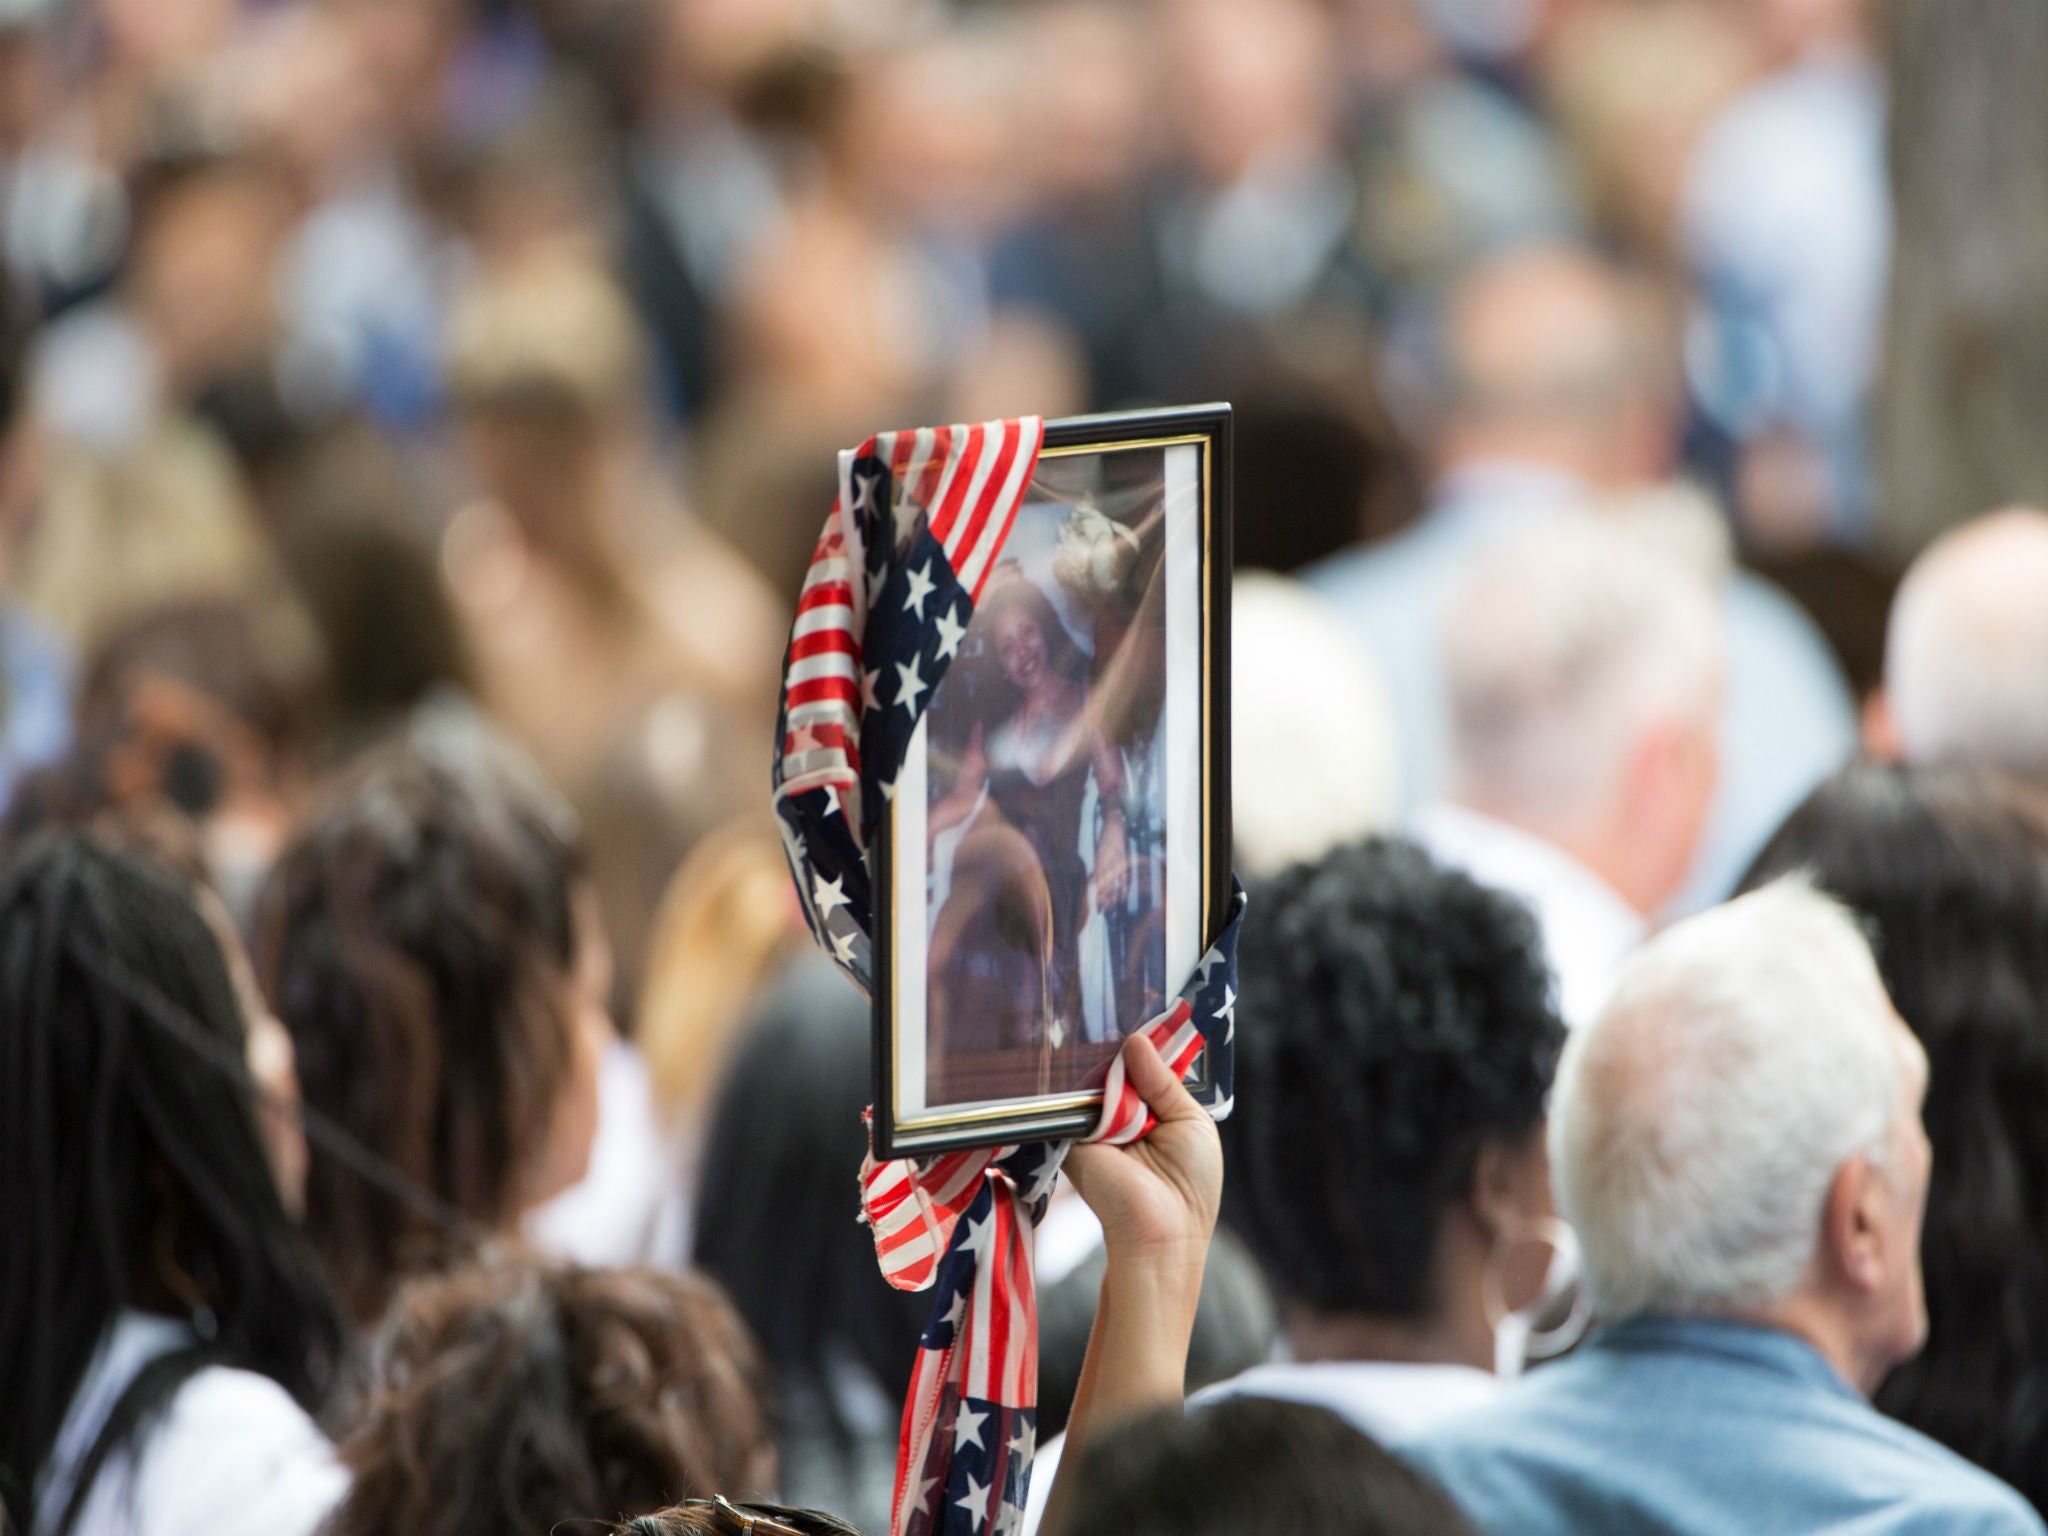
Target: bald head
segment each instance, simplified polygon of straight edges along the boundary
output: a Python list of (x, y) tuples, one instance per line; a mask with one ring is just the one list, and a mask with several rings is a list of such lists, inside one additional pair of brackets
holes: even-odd
[(1592, 253), (1567, 247), (1521, 247), (1473, 267), (1453, 290), (1445, 318), (1446, 408), (1444, 456), (1453, 462), (1508, 457), (1541, 461), (1603, 486), (1654, 479), (1669, 460), (1677, 429), (1669, 343), (1653, 299), (1641, 283)]
[(1982, 517), (1936, 541), (1911, 567), (1895, 601), (1888, 630), (1885, 679), (1886, 699), (1899, 754), (1913, 764), (1956, 760), (1992, 769), (2048, 790), (2048, 513), (2012, 508)]

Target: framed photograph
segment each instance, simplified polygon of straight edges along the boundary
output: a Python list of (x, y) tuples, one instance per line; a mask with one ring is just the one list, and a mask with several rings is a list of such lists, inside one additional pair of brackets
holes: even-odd
[[(917, 730), (876, 839), (875, 1152), (883, 1158), (1084, 1133), (1099, 1116), (1102, 1077), (1126, 1033), (1164, 1012), (1226, 919), (1229, 898), (1228, 617), (1230, 563), (1230, 408), (1220, 405), (1049, 421), (1035, 474), (1001, 555)], [(1199, 1096), (1208, 1087), (1206, 1060), (1192, 1082)]]

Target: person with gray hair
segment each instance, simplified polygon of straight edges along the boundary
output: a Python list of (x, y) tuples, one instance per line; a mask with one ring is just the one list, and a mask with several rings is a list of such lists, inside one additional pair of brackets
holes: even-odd
[(1854, 1529), (1861, 1536), (2016, 1536), (2044, 1531), (2032, 1508), (2006, 1485), (1868, 1405), (1868, 1393), (1924, 1341), (1927, 1325), (1918, 1248), (1931, 1159), (1920, 1115), (1927, 1059), (1890, 1004), (1863, 935), (1848, 911), (1795, 876), (1672, 927), (1637, 953), (1600, 1017), (1568, 1039), (1556, 1081), (1548, 1134), (1558, 1205), (1578, 1232), (1588, 1290), (1603, 1329), (1575, 1356), (1535, 1374), (1498, 1403), (1419, 1437), (1404, 1453), (1457, 1500), (1480, 1530), (1522, 1536), (1608, 1531), (1685, 1536), (1777, 1536)]
[[(1433, 483), (1424, 516), (1395, 536), (1331, 555), (1300, 574), (1339, 614), (1384, 677), (1398, 729), (1400, 810), (1408, 815), (1448, 792), (1450, 716), (1439, 638), (1448, 604), (1480, 559), (1503, 540), (1586, 506), (1663, 484), (1676, 470), (1684, 400), (1674, 325), (1641, 275), (1581, 247), (1523, 243), (1495, 251), (1458, 273), (1445, 298), (1435, 333), (1426, 425)], [(1856, 749), (1856, 715), (1841, 671), (1818, 628), (1782, 590), (1732, 565), (1713, 577), (1726, 640), (1727, 685), (1718, 727), (1722, 765), (1709, 819), (1672, 911), (1695, 910), (1725, 896), (1782, 817)]]
[(1585, 513), (1559, 515), (1504, 541), (1480, 561), (1449, 606), (1443, 639), (1450, 722), (1450, 798), (1419, 813), (1415, 831), (1437, 858), (1527, 902), (1538, 920), (1566, 1019), (1576, 1025), (1597, 1010), (1619, 966), (1684, 879), (1699, 841), (1719, 774), (1716, 729), (1725, 661), (1721, 619), (1708, 573), (1636, 524)]
[(2011, 507), (1979, 518), (1936, 540), (1910, 567), (1895, 600), (1888, 627), (1882, 704), (1871, 711), (1867, 732), (1873, 756), (1920, 765), (1956, 761), (2003, 774), (2027, 789), (2048, 797), (2048, 512)]

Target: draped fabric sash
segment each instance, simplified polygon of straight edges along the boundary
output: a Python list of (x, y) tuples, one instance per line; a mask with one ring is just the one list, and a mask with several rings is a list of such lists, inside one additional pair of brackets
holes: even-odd
[[(773, 778), (776, 811), (806, 917), (819, 944), (864, 990), (872, 990), (874, 888), (867, 854), (926, 704), (954, 656), (1032, 479), (1044, 428), (1037, 418), (879, 434), (840, 458), (840, 494), (818, 543), (801, 595), (786, 661)], [(897, 1288), (936, 1292), (904, 1414), (892, 1522), (894, 1536), (1006, 1536), (1021, 1520), (1034, 1444), (1038, 1347), (1031, 1242), (1069, 1143), (1056, 1142), (966, 1151), (864, 1166), (861, 1197), (883, 1274)], [(1229, 1113), (1236, 940), (1243, 891), (1235, 889), (1229, 922), (1167, 1013), (1142, 1025), (1171, 1069), (1184, 1076), (1208, 1049), (1211, 1114)], [(1102, 1116), (1087, 1139), (1121, 1144), (1143, 1138), (1154, 1122), (1115, 1059), (1107, 1069)]]

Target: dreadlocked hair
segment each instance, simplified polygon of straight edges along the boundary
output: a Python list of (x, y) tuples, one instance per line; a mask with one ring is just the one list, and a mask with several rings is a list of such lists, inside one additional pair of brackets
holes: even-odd
[[(0, 1425), (0, 1523), (20, 1531), (68, 1532), (102, 1466), (141, 1432), (197, 1371), (218, 1365), (249, 1370), (274, 1380), (311, 1413), (320, 1407), (341, 1354), (344, 1325), (311, 1251), (287, 1213), (266, 1159), (244, 1055), (244, 1024), (220, 946), (189, 892), (161, 873), (79, 831), (52, 829), (28, 837), (0, 865), (0, 1169), (0, 1375), (7, 1401)], [(168, 1258), (179, 1273), (179, 1300), (212, 1319), (189, 1344), (155, 1360), (125, 1389), (82, 1464), (64, 1508), (39, 1510), (35, 1486), (103, 1333)]]

